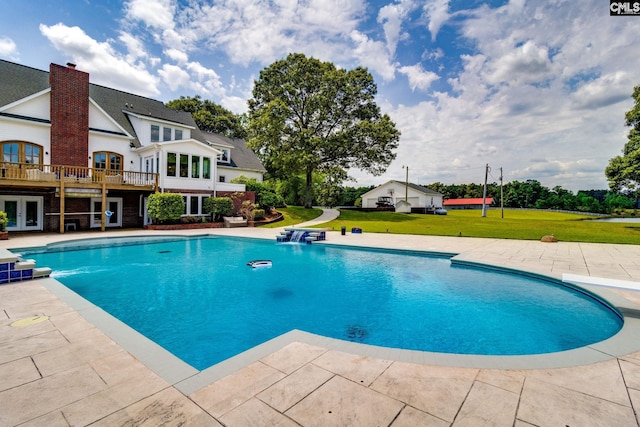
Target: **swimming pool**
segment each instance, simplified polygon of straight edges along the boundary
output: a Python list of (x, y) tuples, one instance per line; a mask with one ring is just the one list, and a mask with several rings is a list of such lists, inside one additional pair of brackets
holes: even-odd
[[(501, 355), (539, 354), (576, 348), (603, 340), (615, 334), (623, 325), (619, 314), (591, 296), (556, 283), (502, 272), (452, 266), (448, 258), (428, 256), (424, 254), (339, 248), (328, 245), (293, 245), (243, 238), (208, 237), (204, 238), (136, 239), (104, 239), (54, 245), (45, 250), (23, 251), (24, 255), (54, 270), (53, 277), (198, 369), (203, 369), (290, 330), (297, 329), (335, 338), (380, 346), (450, 353)], [(252, 269), (245, 264), (251, 259), (271, 259), (274, 265), (270, 268)]]

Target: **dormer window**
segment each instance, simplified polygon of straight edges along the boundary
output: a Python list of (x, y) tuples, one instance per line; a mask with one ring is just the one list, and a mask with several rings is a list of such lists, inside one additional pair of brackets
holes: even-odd
[(157, 125), (151, 125), (151, 139), (150, 137), (151, 142), (159, 142), (160, 134), (160, 127)]
[(175, 129), (175, 140), (182, 140), (183, 138), (183, 131), (179, 129)]
[(223, 153), (218, 156), (218, 160), (221, 162), (228, 163), (230, 162), (230, 151), (227, 149), (221, 149), (222, 152)]

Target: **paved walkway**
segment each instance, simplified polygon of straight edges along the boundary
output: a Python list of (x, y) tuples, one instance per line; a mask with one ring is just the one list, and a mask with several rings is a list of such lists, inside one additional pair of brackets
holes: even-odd
[[(131, 342), (120, 341), (112, 323), (88, 322), (86, 303), (55, 287), (54, 279), (40, 279), (16, 285), (0, 285), (0, 426), (44, 426), (183, 426), (420, 426), (637, 426), (640, 396), (640, 332), (613, 346), (592, 347), (602, 360), (587, 364), (571, 363), (573, 352), (565, 356), (566, 367), (533, 369), (528, 366), (508, 369), (451, 366), (447, 356), (425, 364), (418, 353), (402, 361), (391, 357), (373, 357), (349, 351), (321, 339), (315, 341), (302, 334), (282, 344), (277, 339), (271, 350), (201, 384), (191, 379), (203, 380), (212, 372), (176, 373), (170, 364), (155, 367)], [(357, 235), (328, 232), (328, 244), (439, 251), (459, 254), (456, 260), (516, 268), (560, 278), (569, 274), (640, 282), (640, 246), (587, 244), (372, 234), (365, 232)], [(139, 230), (102, 233), (31, 234), (0, 243), (4, 248), (29, 247), (67, 239), (130, 235), (177, 234)], [(276, 229), (210, 229), (211, 234), (257, 237), (275, 239)], [(611, 291), (612, 299), (623, 299), (631, 308), (640, 307), (640, 293), (632, 291)], [(202, 235), (202, 230), (180, 231), (182, 235)], [(636, 317), (626, 321), (637, 326)]]
[(337, 209), (326, 208), (322, 208), (323, 212), (320, 216), (312, 220), (301, 223), (296, 225), (298, 227), (311, 227), (331, 221), (339, 217), (340, 213)]

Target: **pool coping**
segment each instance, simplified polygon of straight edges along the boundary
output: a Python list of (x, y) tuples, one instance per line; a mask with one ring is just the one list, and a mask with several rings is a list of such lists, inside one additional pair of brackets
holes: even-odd
[[(568, 367), (586, 365), (626, 355), (640, 350), (640, 316), (637, 307), (624, 298), (603, 288), (612, 284), (615, 280), (586, 276), (567, 275), (566, 282), (575, 284), (582, 277), (587, 277), (578, 286), (608, 303), (622, 314), (624, 322), (620, 331), (606, 340), (583, 347), (559, 352), (531, 355), (497, 356), (442, 353), (382, 347), (330, 338), (294, 329), (201, 371), (191, 366), (140, 333), (82, 297), (53, 278), (39, 279), (43, 286), (63, 301), (170, 384), (187, 395), (252, 363), (294, 342), (300, 342), (329, 349), (381, 359), (429, 365), (472, 368), (529, 370)], [(503, 267), (486, 263), (457, 259), (451, 261), (458, 264), (526, 274), (557, 282), (563, 279), (531, 271)], [(390, 251), (421, 253), (429, 255), (429, 251), (393, 249)], [(335, 245), (346, 248), (354, 246)]]

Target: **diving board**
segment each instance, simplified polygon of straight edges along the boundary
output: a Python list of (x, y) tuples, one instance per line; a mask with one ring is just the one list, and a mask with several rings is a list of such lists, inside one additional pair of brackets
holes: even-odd
[(629, 281), (588, 276), (585, 276), (566, 273), (562, 275), (562, 281), (580, 285), (587, 285), (598, 286), (629, 290), (640, 291), (640, 282)]

